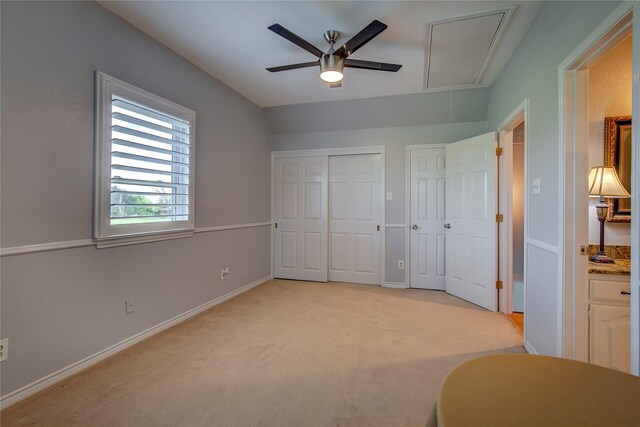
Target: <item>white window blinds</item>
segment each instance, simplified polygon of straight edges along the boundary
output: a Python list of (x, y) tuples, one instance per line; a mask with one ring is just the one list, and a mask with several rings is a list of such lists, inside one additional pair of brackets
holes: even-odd
[(189, 197), (190, 167), (190, 127), (189, 123), (114, 95), (112, 99), (111, 130), (111, 196), (110, 221), (111, 225), (163, 221), (187, 221), (190, 214)]

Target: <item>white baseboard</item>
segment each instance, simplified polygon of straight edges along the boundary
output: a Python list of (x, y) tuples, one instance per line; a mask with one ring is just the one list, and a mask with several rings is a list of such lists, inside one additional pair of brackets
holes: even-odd
[(0, 398), (0, 410), (4, 409), (48, 387), (73, 375), (95, 364), (132, 346), (137, 343), (188, 319), (206, 310), (230, 299), (255, 287), (271, 279), (271, 276), (266, 276), (231, 292), (199, 306), (139, 333), (94, 354), (31, 383)]
[(527, 352), (527, 353), (537, 355), (539, 354), (531, 344), (527, 341), (524, 342), (524, 347)]
[(401, 289), (406, 289), (407, 287), (405, 283), (395, 282), (387, 282), (383, 284), (382, 287), (388, 288)]

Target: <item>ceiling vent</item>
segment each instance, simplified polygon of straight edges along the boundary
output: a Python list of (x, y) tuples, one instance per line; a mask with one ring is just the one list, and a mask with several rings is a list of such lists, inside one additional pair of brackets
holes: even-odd
[(479, 14), (453, 18), (427, 23), (425, 78), (424, 82), (424, 89), (455, 88), (474, 87), (478, 86), (515, 8), (515, 7)]

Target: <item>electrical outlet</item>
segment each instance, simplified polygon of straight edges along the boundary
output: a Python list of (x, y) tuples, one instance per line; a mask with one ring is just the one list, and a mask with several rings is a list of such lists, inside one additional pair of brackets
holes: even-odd
[(398, 263), (398, 269), (403, 270), (405, 266), (403, 260), (399, 260)]
[(130, 298), (125, 301), (126, 307), (125, 314), (127, 315), (133, 313), (135, 310), (135, 300), (134, 298)]
[(8, 359), (8, 338), (0, 341), (0, 362), (5, 361)]
[(228, 266), (225, 266), (225, 267), (221, 269), (221, 278), (222, 280), (226, 279), (226, 277), (230, 274), (230, 270)]
[(584, 246), (580, 246), (580, 255), (584, 256), (588, 255), (588, 247), (583, 245)]

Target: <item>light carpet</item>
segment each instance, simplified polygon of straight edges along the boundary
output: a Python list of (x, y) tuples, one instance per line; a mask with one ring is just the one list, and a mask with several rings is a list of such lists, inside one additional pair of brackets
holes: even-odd
[(95, 366), (5, 410), (0, 414), (2, 425), (77, 426), (425, 426), (442, 381), (448, 372), (464, 361), (483, 355), (498, 353), (523, 353), (522, 339), (505, 316), (484, 310), (440, 291), (384, 289), (376, 286), (272, 280), (145, 341)]

